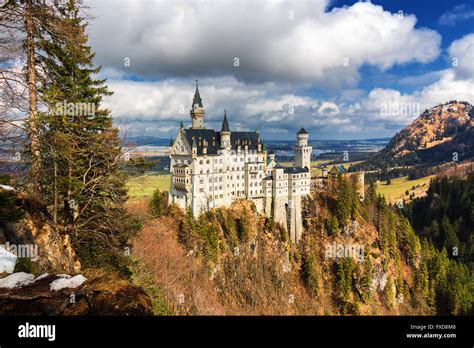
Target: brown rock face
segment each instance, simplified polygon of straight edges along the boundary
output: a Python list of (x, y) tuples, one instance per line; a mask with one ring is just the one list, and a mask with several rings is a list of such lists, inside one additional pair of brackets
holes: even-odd
[(0, 242), (18, 246), (30, 246), (34, 248), (36, 256), (34, 260), (39, 268), (50, 273), (55, 272), (73, 274), (80, 271), (81, 265), (72, 247), (69, 235), (60, 231), (48, 223), (48, 214), (40, 201), (36, 200), (33, 196), (28, 196), (23, 193), (17, 193), (18, 200), (25, 212), (24, 218), (16, 222), (0, 222)]
[(80, 271), (81, 266), (72, 247), (69, 235), (62, 235), (57, 231), (37, 217), (27, 217), (23, 222), (23, 228), (26, 229), (26, 233), (31, 233), (34, 242), (38, 247), (39, 255), (38, 264), (42, 269), (53, 270), (69, 273), (76, 273)]
[(50, 291), (50, 283), (58, 277), (49, 276), (29, 285), (13, 289), (0, 288), (0, 315), (119, 315), (152, 315), (150, 299), (142, 289), (131, 284), (126, 280), (110, 275), (101, 274), (87, 281), (76, 289), (67, 288), (57, 291)]

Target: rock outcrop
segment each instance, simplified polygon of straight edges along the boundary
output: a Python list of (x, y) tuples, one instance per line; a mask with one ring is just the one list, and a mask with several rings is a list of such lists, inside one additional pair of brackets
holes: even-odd
[(65, 287), (58, 290), (52, 285), (56, 281), (67, 278), (63, 275), (41, 275), (34, 280), (27, 279), (13, 288), (0, 288), (0, 315), (152, 315), (150, 298), (142, 289), (113, 273), (101, 272), (87, 276), (88, 280), (74, 288)]

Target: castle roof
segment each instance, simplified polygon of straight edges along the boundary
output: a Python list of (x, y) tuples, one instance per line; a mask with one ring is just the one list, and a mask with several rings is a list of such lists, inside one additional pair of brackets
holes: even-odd
[(283, 169), (284, 173), (287, 173), (294, 174), (308, 172), (308, 170), (307, 168), (299, 167), (290, 167), (282, 166), (281, 164), (277, 164), (274, 168), (279, 169)]
[(221, 132), (228, 132), (230, 131), (227, 118), (226, 113), (226, 109), (224, 112), (224, 118), (222, 123)]
[(308, 133), (302, 126), (299, 131), (298, 130), (297, 134), (308, 134)]
[(285, 167), (284, 169), (284, 173), (292, 174), (296, 174), (308, 172), (308, 170), (307, 168), (297, 167)]
[[(221, 142), (221, 133), (211, 129), (197, 129), (189, 128), (183, 130), (190, 145), (195, 141), (198, 155), (202, 155), (206, 143), (207, 145), (207, 155), (217, 155)], [(236, 150), (240, 144), (242, 150), (247, 145), (249, 150), (258, 150), (258, 146), (259, 136), (257, 132), (231, 132), (230, 138), (232, 150)]]
[(333, 166), (333, 168), (331, 168), (330, 172), (333, 173), (335, 172), (340, 173), (342, 174), (347, 172), (347, 171), (343, 165), (339, 165), (337, 166)]
[(201, 99), (198, 87), (198, 83), (196, 79), (196, 88), (195, 93), (193, 99), (192, 106), (196, 105), (196, 103), (199, 107), (203, 107), (202, 103), (202, 99)]
[(260, 139), (258, 133), (254, 131), (249, 131), (251, 132), (242, 131), (244, 132), (231, 132), (231, 145), (233, 150), (236, 150), (239, 145), (243, 148), (247, 145), (249, 150), (257, 150), (258, 148), (258, 144)]

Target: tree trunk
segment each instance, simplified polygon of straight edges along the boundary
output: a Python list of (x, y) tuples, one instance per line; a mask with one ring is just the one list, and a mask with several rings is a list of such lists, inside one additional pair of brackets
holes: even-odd
[(28, 117), (29, 121), (28, 130), (28, 134), (31, 144), (31, 169), (33, 189), (34, 193), (40, 197), (41, 197), (41, 160), (40, 151), (39, 132), (38, 107), (37, 109), (38, 99), (36, 85), (36, 72), (35, 59), (34, 38), (33, 5), (31, 0), (27, 3), (25, 20), (26, 36), (26, 45), (25, 45), (27, 56), (27, 80), (29, 104)]
[(58, 199), (57, 180), (57, 162), (58, 161), (54, 160), (54, 204), (53, 219), (55, 224), (57, 224), (57, 219), (58, 203)]

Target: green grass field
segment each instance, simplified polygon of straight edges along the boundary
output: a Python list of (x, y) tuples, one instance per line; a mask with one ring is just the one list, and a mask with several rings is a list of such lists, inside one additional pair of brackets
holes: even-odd
[(128, 189), (128, 195), (131, 200), (146, 197), (151, 197), (153, 193), (157, 188), (161, 191), (169, 191), (170, 174), (157, 174), (152, 172), (141, 176), (133, 177), (127, 181), (126, 185)]
[[(410, 195), (414, 192), (416, 197), (424, 195), (429, 185), (430, 180), (435, 176), (429, 176), (414, 180), (410, 180), (405, 176), (391, 180), (391, 185), (387, 185), (386, 182), (381, 182), (377, 184), (377, 193), (378, 193), (385, 197), (387, 201), (392, 203), (397, 202), (404, 198), (408, 200)], [(405, 195), (408, 189), (409, 195)], [(413, 186), (416, 188), (413, 190)]]

